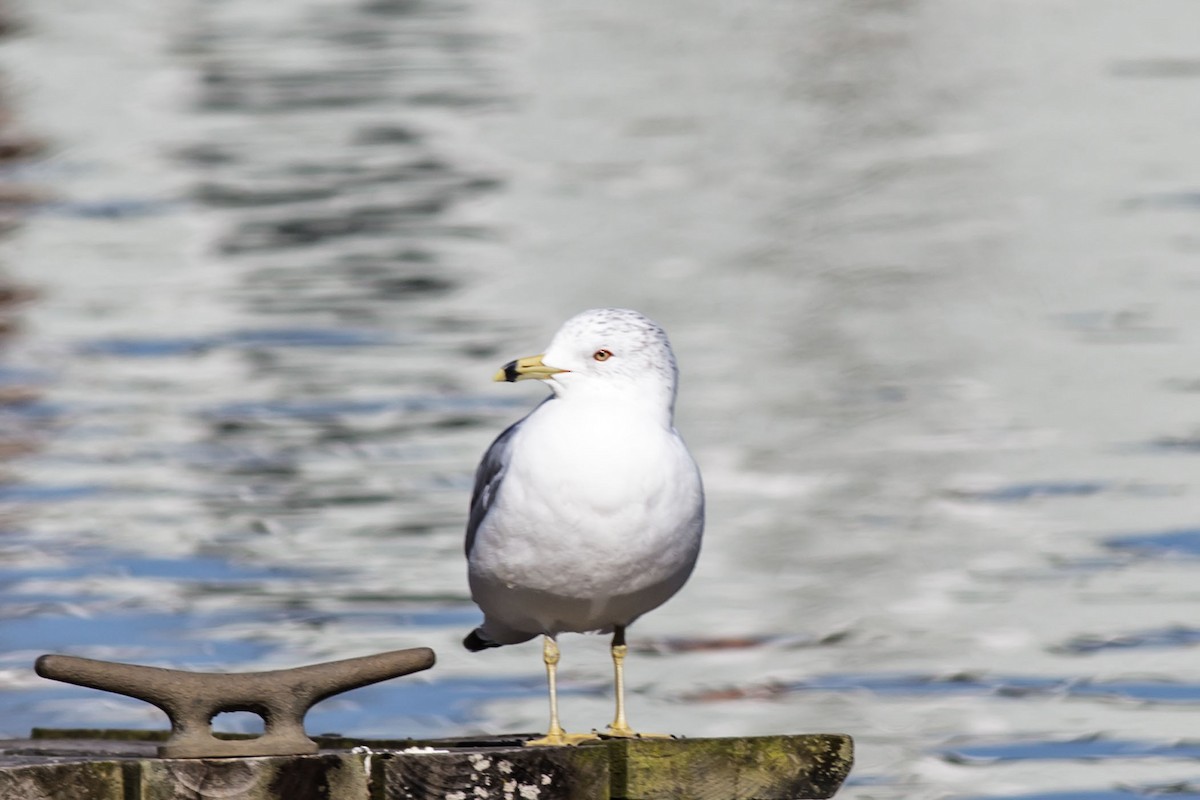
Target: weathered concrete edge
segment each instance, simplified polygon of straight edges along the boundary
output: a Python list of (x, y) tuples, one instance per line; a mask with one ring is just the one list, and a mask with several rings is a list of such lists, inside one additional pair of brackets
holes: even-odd
[(124, 765), (118, 761), (100, 761), (38, 764), (0, 768), (0, 797), (4, 800), (15, 800), (27, 798), (77, 798), (89, 800), (123, 800), (127, 799)]
[[(520, 751), (521, 737), (467, 738), (443, 740), (353, 740), (335, 736), (319, 737), (340, 748), (313, 755), (251, 757), (223, 759), (166, 759), (146, 757), (147, 731), (127, 738), (111, 732), (101, 741), (139, 743), (120, 750), (91, 755), (81, 750), (56, 750), (51, 743), (59, 732), (44, 731), (30, 745), (51, 745), (40, 755), (29, 751), (20, 755), (45, 761), (0, 768), (0, 798), (39, 796), (33, 789), (48, 783), (65, 787), (75, 776), (105, 776), (95, 790), (77, 796), (118, 800), (155, 800), (175, 796), (172, 784), (192, 774), (203, 775), (205, 781), (238, 779), (243, 790), (253, 786), (252, 794), (243, 791), (237, 796), (262, 800), (292, 799), (297, 785), (320, 787), (303, 793), (304, 800), (376, 800), (383, 797), (401, 797), (404, 786), (392, 784), (403, 775), (455, 774), (450, 763), (483, 754), (495, 755)], [(694, 788), (713, 789), (730, 800), (823, 800), (837, 793), (854, 763), (852, 738), (837, 733), (754, 737), (668, 740), (610, 740), (575, 748), (523, 749), (534, 760), (545, 758), (547, 765), (560, 763), (555, 750), (603, 753), (609, 779), (608, 791), (564, 796), (641, 800), (683, 796), (678, 793)], [(407, 748), (424, 746), (445, 749), (450, 753), (404, 753)], [(709, 775), (703, 787), (696, 784), (696, 775)], [(27, 792), (12, 783), (18, 779), (26, 781)], [(361, 752), (348, 752), (347, 744), (363, 748)], [(285, 785), (293, 788), (287, 796), (279, 793)]]

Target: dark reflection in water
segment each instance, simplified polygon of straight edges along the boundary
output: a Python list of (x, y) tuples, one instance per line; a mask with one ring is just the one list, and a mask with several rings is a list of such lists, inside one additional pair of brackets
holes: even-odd
[(1148, 648), (1177, 648), (1192, 647), (1200, 643), (1200, 629), (1184, 626), (1173, 626), (1169, 628), (1103, 635), (1078, 636), (1055, 649), (1061, 652), (1085, 655), (1117, 649)]

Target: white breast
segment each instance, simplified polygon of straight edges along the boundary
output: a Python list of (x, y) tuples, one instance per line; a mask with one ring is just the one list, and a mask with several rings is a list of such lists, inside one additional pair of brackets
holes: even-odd
[(514, 440), (513, 453), (494, 505), (480, 526), (471, 558), (472, 587), (485, 613), (517, 624), (517, 618), (539, 617), (539, 608), (521, 608), (520, 596), (529, 597), (528, 606), (556, 597), (579, 599), (567, 622), (559, 616), (555, 624), (581, 630), (606, 627), (616, 606), (627, 616), (631, 603), (636, 615), (657, 606), (686, 582), (698, 554), (703, 524), (703, 496), (698, 469), (679, 436), (671, 428), (615, 410), (551, 401), (523, 423)]

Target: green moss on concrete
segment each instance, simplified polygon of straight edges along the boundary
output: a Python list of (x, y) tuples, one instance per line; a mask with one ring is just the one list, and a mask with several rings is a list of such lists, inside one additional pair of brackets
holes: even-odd
[(726, 800), (793, 800), (797, 798), (824, 799), (834, 795), (849, 772), (854, 757), (850, 737), (838, 735), (808, 735), (804, 736), (772, 736), (743, 738), (610, 740), (609, 745), (613, 778), (612, 797), (624, 800), (687, 800), (710, 797)]

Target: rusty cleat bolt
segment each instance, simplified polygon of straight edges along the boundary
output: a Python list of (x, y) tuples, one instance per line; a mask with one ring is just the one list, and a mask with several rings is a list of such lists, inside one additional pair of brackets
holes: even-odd
[[(200, 673), (59, 655), (44, 655), (37, 659), (35, 670), (42, 677), (137, 698), (157, 706), (168, 715), (172, 728), (171, 736), (157, 751), (162, 758), (203, 758), (316, 754), (319, 746), (306, 735), (302, 721), (310, 707), (321, 700), (346, 691), (431, 668), (436, 656), (430, 648), (414, 648), (290, 669), (247, 673)], [(265, 732), (255, 739), (224, 740), (214, 737), (210, 723), (217, 714), (232, 711), (249, 711), (263, 717)]]

